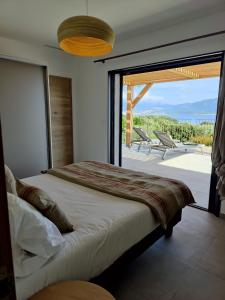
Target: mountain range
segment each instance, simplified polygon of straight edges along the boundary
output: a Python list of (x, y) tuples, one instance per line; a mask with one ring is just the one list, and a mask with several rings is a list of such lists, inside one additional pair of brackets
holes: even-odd
[(138, 116), (157, 115), (164, 115), (169, 116), (178, 120), (189, 120), (194, 122), (200, 120), (215, 121), (217, 106), (217, 99), (207, 99), (199, 101), (190, 103), (186, 103), (174, 105), (160, 103), (154, 102), (143, 102), (142, 105), (137, 105), (134, 110), (134, 115)]

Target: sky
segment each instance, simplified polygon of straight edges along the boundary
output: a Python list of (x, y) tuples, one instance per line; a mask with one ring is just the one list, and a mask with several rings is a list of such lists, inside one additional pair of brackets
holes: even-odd
[[(203, 100), (216, 98), (218, 95), (219, 81), (219, 77), (210, 78), (189, 80), (180, 81), (154, 84), (140, 101), (138, 104), (139, 108), (144, 102), (146, 107), (147, 102), (162, 103), (170, 104), (174, 105), (178, 104), (192, 102), (190, 103), (197, 102)], [(124, 86), (123, 91), (123, 110), (127, 109), (126, 108), (126, 86)], [(140, 85), (135, 87), (134, 92), (134, 97), (141, 91), (144, 85)]]

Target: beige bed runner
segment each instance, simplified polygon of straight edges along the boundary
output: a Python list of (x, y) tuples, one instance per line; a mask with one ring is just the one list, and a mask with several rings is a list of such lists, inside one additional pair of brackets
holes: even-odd
[(47, 170), (49, 175), (50, 174), (65, 180), (112, 195), (146, 204), (150, 208), (164, 228), (166, 228), (169, 221), (173, 218), (177, 211), (187, 205), (195, 202), (190, 189), (183, 183), (177, 180), (151, 175), (142, 172), (138, 172), (95, 161), (84, 161), (84, 162), (68, 165), (64, 167)]

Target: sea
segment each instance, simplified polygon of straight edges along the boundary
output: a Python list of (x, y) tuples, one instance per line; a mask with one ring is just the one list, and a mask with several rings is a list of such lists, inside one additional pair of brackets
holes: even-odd
[(204, 122), (208, 122), (215, 123), (216, 119), (216, 114), (186, 114), (184, 113), (180, 114), (172, 113), (170, 114), (164, 115), (173, 118), (179, 121), (180, 122), (186, 122), (194, 124), (198, 124)]
[[(216, 119), (216, 114), (214, 113), (208, 113), (202, 114), (194, 113), (186, 112), (188, 113), (182, 112), (176, 112), (176, 111), (168, 113), (163, 113), (155, 112), (151, 111), (151, 113), (143, 111), (142, 112), (136, 113), (134, 113), (134, 116), (167, 116), (177, 120), (177, 121), (182, 122), (187, 122), (193, 124), (199, 124), (203, 122), (206, 122), (215, 123)], [(125, 112), (122, 113), (125, 115)]]

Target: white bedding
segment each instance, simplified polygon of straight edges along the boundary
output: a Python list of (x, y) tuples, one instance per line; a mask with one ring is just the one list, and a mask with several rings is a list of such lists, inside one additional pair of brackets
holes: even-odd
[(79, 279), (88, 280), (98, 275), (109, 266), (128, 249), (139, 241), (156, 228), (159, 224), (155, 219), (148, 207), (140, 203), (116, 197), (68, 182), (48, 174), (44, 174), (22, 180), (30, 185), (34, 185), (46, 191), (58, 204), (63, 210), (70, 221), (74, 224), (76, 229), (74, 232), (64, 235), (66, 242), (65, 247), (52, 259), (43, 267), (28, 277), (16, 280), (17, 300), (24, 300), (42, 288), (52, 283), (68, 279)]

